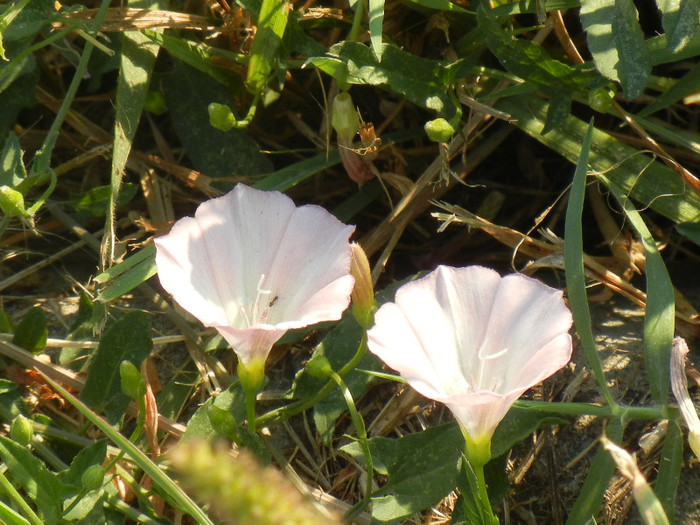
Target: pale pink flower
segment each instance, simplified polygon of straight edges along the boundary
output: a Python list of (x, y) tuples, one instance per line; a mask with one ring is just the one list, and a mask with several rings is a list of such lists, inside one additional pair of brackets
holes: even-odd
[(689, 429), (688, 441), (696, 457), (700, 458), (700, 419), (688, 391), (688, 384), (685, 372), (685, 358), (689, 351), (688, 347), (685, 341), (682, 337), (674, 337), (671, 355), (670, 371), (671, 379), (671, 389), (677, 401), (682, 415)]
[(449, 407), (462, 428), (469, 448), (469, 440), (477, 443), (484, 462), (492, 434), (515, 400), (527, 390), (566, 365), (571, 358), (572, 342), (568, 331), (572, 323), (571, 313), (564, 304), (562, 292), (549, 287), (534, 279), (518, 274), (502, 277), (495, 271), (481, 267), (453, 268), (440, 265), (435, 271), (398, 289), (394, 302), (385, 303), (375, 314), (375, 325), (368, 333), (368, 348), (403, 377), (418, 392)]
[(194, 218), (183, 218), (176, 223), (169, 234), (156, 239), (156, 261), (160, 282), (179, 304), (207, 326), (216, 328), (232, 347), (245, 367), (261, 368), (271, 348), (287, 331), (323, 321), (339, 319), (349, 303), (354, 281), (349, 273), (351, 254), (348, 240), (355, 228), (342, 223), (321, 207), (312, 205), (298, 207), (283, 193), (262, 191), (238, 184), (232, 191), (221, 197), (204, 202), (198, 207)]

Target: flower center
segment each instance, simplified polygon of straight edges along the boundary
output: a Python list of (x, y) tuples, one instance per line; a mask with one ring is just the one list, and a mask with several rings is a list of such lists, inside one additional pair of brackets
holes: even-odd
[(501, 357), (509, 352), (509, 348), (504, 348), (499, 351), (487, 354), (488, 342), (488, 337), (482, 343), (477, 353), (478, 362), (478, 366), (476, 378), (471, 377), (473, 387), (477, 390), (487, 390), (495, 392), (503, 383), (502, 379), (496, 374), (494, 374), (494, 367), (490, 365), (492, 361)]
[(265, 274), (261, 274), (256, 287), (257, 292), (256, 297), (249, 309), (244, 305), (240, 305), (240, 312), (248, 329), (256, 324), (266, 322), (269, 310), (278, 300), (278, 296), (276, 295), (270, 299), (273, 291), (263, 288), (263, 283), (265, 279)]

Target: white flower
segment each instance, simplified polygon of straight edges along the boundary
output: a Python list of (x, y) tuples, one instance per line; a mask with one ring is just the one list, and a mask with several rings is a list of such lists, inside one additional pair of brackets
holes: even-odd
[(169, 234), (156, 239), (156, 263), (161, 284), (183, 308), (195, 316), (206, 326), (215, 327), (234, 349), (244, 366), (262, 367), (272, 346), (286, 331), (323, 321), (339, 319), (349, 303), (354, 280), (349, 273), (351, 257), (348, 239), (355, 228), (342, 223), (321, 207), (313, 205), (296, 207), (290, 198), (279, 192), (265, 192), (238, 184), (229, 194), (201, 203), (193, 218), (183, 218), (176, 223)]
[(420, 279), (403, 285), (396, 293), (395, 302), (384, 304), (375, 315), (376, 324), (368, 333), (368, 348), (403, 377), (422, 395), (445, 404), (450, 408), (463, 430), (467, 443), (480, 457), (474, 459), (480, 463), (488, 462), (488, 448), (493, 432), (514, 401), (530, 388), (566, 365), (571, 356), (572, 344), (568, 331), (572, 322), (571, 313), (563, 302), (562, 292), (549, 287), (534, 279), (518, 274), (502, 277), (495, 271), (481, 267), (453, 268), (440, 265), (435, 271)]

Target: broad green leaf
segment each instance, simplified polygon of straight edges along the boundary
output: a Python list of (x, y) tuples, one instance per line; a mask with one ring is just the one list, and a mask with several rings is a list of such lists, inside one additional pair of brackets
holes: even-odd
[[(616, 467), (611, 455), (600, 445), (590, 465), (585, 481), (577, 499), (567, 518), (566, 525), (587, 525), (591, 523), (591, 519), (598, 515), (609, 483), (615, 471)], [(605, 433), (610, 440), (618, 444), (622, 441), (623, 426), (617, 419), (608, 423)]]
[(645, 252), (646, 260), (645, 265), (647, 288), (644, 335), (645, 367), (649, 380), (652, 397), (658, 405), (667, 405), (670, 377), (670, 359), (672, 343), (675, 331), (675, 300), (673, 287), (665, 264), (654, 239), (641, 216), (629, 199), (616, 183), (610, 180), (606, 173), (598, 175), (621, 205), (629, 221), (640, 237)]
[(638, 15), (637, 10), (632, 0), (615, 0), (611, 27), (613, 35), (613, 42), (617, 50), (619, 60), (615, 67), (625, 95), (629, 100), (641, 96), (647, 84), (651, 70), (651, 59), (644, 41), (644, 36), (638, 21)]
[(33, 307), (25, 316), (15, 329), (14, 336), (12, 342), (16, 345), (21, 347), (33, 353), (39, 353), (46, 345), (48, 336), (46, 315), (41, 307)]
[[(373, 518), (383, 522), (394, 522), (434, 505), (456, 486), (459, 462), (465, 446), (464, 438), (457, 424), (453, 422), (434, 427), (399, 439), (379, 437), (368, 440), (376, 472), (389, 476), (388, 482), (378, 490), (373, 498)], [(499, 425), (492, 439), (491, 449), (493, 457), (502, 456), (516, 444), (544, 425), (559, 423), (565, 421), (535, 409), (513, 408)], [(364, 464), (364, 457), (359, 443), (354, 442), (341, 448), (360, 463)]]
[(612, 25), (614, 6), (614, 0), (581, 0), (580, 20), (583, 28), (587, 35), (588, 48), (593, 57), (596, 67), (601, 74), (612, 80), (619, 81), (619, 77), (616, 68), (619, 58), (618, 52), (613, 42)]
[[(597, 174), (603, 173), (625, 193), (644, 207), (649, 207), (676, 223), (697, 223), (700, 216), (700, 197), (686, 188), (678, 175), (662, 163), (642, 154), (635, 148), (627, 145), (601, 130), (594, 129), (588, 166)], [(519, 95), (500, 100), (496, 105), (496, 109), (510, 114), (518, 127), (540, 142), (557, 152), (573, 163), (577, 163), (581, 150), (581, 145), (587, 129), (587, 124), (578, 118), (571, 116), (560, 126), (543, 136), (542, 132), (547, 111), (547, 103), (533, 95)], [(660, 192), (664, 197), (659, 198)]]
[(11, 475), (15, 485), (22, 488), (30, 499), (36, 504), (43, 518), (47, 524), (58, 524), (62, 508), (61, 505), (64, 497), (71, 492), (70, 488), (62, 484), (56, 475), (48, 470), (45, 465), (26, 448), (3, 436), (0, 436), (0, 457)]
[(656, 0), (656, 4), (662, 13), (662, 23), (668, 43), (669, 50), (673, 52), (679, 51), (685, 48), (689, 43), (697, 31), (700, 20), (698, 13), (700, 13), (700, 0)]
[(15, 189), (26, 177), (27, 175), (23, 160), (23, 153), (20, 147), (19, 139), (15, 133), (9, 133), (5, 140), (3, 149), (0, 160), (0, 186), (8, 186)]
[(593, 334), (591, 317), (586, 289), (584, 265), (582, 215), (586, 189), (590, 148), (594, 127), (594, 123), (592, 119), (583, 141), (572, 184), (566, 213), (565, 234), (565, 270), (568, 296), (573, 317), (587, 361), (593, 371), (599, 386), (608, 404), (613, 404), (614, 401), (608, 389), (607, 383)]
[(259, 15), (256, 35), (252, 46), (246, 82), (249, 91), (255, 96), (260, 95), (272, 72), (278, 63), (282, 40), (287, 23), (289, 12), (289, 4), (283, 0), (263, 0)]
[(579, 67), (573, 67), (551, 57), (543, 46), (533, 43), (528, 40), (516, 38), (503, 29), (495, 16), (495, 12), (480, 5), (477, 14), (477, 19), (484, 38), (491, 52), (495, 55), (506, 70), (522, 78), (535, 87), (552, 96), (557, 95), (562, 101), (565, 94), (569, 96), (594, 84), (599, 84), (603, 81), (592, 71)]
[(119, 368), (121, 362), (127, 360), (139, 368), (142, 362), (148, 355), (152, 348), (151, 329), (151, 320), (149, 315), (141, 311), (131, 311), (107, 327), (91, 360), (85, 385), (80, 395), (81, 399), (89, 406), (98, 412), (104, 412), (111, 424), (115, 424), (120, 421), (131, 399), (121, 391), (121, 380)]
[(151, 277), (156, 274), (157, 270), (155, 263), (155, 244), (149, 244), (120, 263), (95, 277), (95, 281), (106, 285), (101, 289), (98, 297), (100, 301), (108, 302), (119, 297), (137, 287)]
[[(225, 133), (212, 127), (209, 122), (208, 109), (209, 104), (214, 102), (234, 108), (238, 105), (229, 90), (208, 76), (176, 60), (171, 71), (163, 81), (166, 101), (175, 131), (195, 169), (211, 177), (229, 179), (238, 175), (254, 175), (271, 171), (272, 166), (268, 159), (260, 152), (260, 148), (244, 129), (232, 129)], [(214, 184), (222, 191), (227, 191), (234, 185), (230, 182)]]
[(3, 34), (11, 23), (16, 18), (29, 2), (31, 0), (19, 0), (19, 1), (6, 5), (6, 8), (0, 16), (0, 58), (3, 60), (8, 60), (5, 54), (5, 50), (3, 44)]
[(404, 51), (392, 44), (385, 44), (380, 63), (370, 48), (362, 44), (351, 41), (344, 41), (331, 47), (326, 57), (312, 57), (308, 61), (342, 83), (373, 85), (403, 96), (410, 101), (434, 112), (452, 122), (458, 120), (461, 115), (461, 108), (454, 96), (450, 87), (453, 80), (454, 71), (439, 62), (425, 59)]

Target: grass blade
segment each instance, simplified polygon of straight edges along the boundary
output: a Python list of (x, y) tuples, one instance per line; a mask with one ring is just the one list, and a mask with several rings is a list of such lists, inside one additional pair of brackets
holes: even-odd
[(581, 219), (585, 194), (589, 155), (594, 126), (592, 119), (581, 147), (581, 155), (577, 164), (572, 185), (566, 214), (565, 235), (565, 269), (567, 288), (570, 306), (585, 355), (608, 404), (615, 405), (615, 401), (610, 394), (591, 328), (591, 316), (588, 304), (585, 282), (585, 274), (583, 260), (583, 237)]

